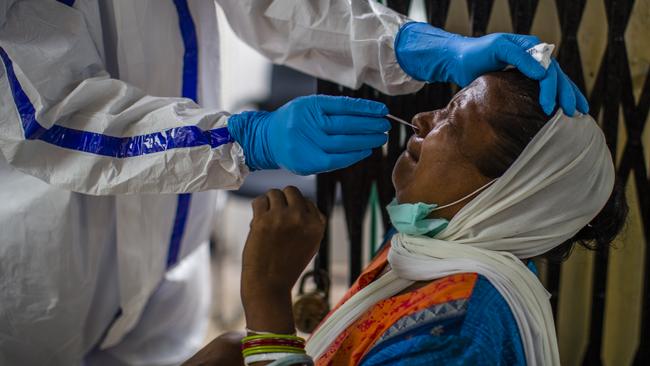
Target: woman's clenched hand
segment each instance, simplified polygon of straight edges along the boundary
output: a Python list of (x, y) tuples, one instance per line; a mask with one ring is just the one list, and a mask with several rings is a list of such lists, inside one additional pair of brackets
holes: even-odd
[(305, 198), (297, 188), (290, 186), (282, 190), (273, 189), (253, 201), (253, 217), (250, 230), (243, 253), (241, 293), (248, 324), (250, 328), (267, 331), (293, 331), (293, 322), (290, 293), (299, 276), (317, 252), (324, 233), (326, 220), (311, 201)]

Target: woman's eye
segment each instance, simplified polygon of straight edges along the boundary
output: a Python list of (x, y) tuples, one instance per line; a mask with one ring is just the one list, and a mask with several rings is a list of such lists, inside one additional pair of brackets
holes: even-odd
[(444, 121), (441, 121), (437, 122), (433, 129), (434, 130), (438, 130), (447, 123), (445, 119)]

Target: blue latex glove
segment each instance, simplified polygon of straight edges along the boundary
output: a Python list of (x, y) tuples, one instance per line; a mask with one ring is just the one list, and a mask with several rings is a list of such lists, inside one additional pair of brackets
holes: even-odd
[(247, 165), (254, 170), (284, 168), (301, 176), (343, 168), (351, 165), (369, 156), (373, 149), (386, 143), (387, 137), (386, 133), (390, 128), (390, 124), (384, 117), (388, 112), (387, 107), (381, 103), (363, 99), (317, 95), (296, 98), (273, 112), (245, 112), (231, 116), (228, 121), (228, 129), (233, 139), (243, 147)]
[(567, 115), (574, 115), (576, 108), (583, 113), (587, 113), (589, 108), (586, 99), (572, 81), (564, 73), (554, 59), (547, 71), (525, 51), (541, 42), (534, 36), (499, 33), (492, 34), (481, 37), (466, 37), (446, 32), (427, 23), (411, 22), (403, 25), (396, 36), (395, 45), (396, 58), (404, 71), (417, 80), (431, 82), (453, 82), (462, 87), (466, 86), (479, 76), (488, 72), (502, 70), (510, 64), (530, 78), (540, 81), (540, 103), (545, 113), (550, 115), (555, 108), (556, 100)]

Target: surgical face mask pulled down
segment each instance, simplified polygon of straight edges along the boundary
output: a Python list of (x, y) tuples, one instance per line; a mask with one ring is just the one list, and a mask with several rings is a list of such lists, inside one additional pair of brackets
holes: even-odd
[(421, 235), (434, 237), (448, 226), (449, 220), (442, 218), (427, 218), (431, 213), (449, 207), (453, 206), (470, 198), (481, 192), (494, 183), (497, 179), (493, 179), (476, 190), (451, 203), (441, 206), (434, 203), (430, 204), (420, 202), (412, 204), (410, 203), (399, 204), (395, 198), (386, 208), (392, 224), (398, 232), (410, 235)]

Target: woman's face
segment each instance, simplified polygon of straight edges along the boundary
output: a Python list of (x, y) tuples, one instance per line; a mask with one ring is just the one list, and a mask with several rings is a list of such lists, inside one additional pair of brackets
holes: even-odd
[[(498, 79), (488, 76), (483, 76), (456, 94), (444, 109), (420, 113), (413, 118), (412, 123), (419, 127), (419, 131), (409, 139), (406, 149), (399, 158), (393, 170), (393, 181), (396, 191), (396, 195), (398, 203), (435, 203), (440, 206), (453, 202), (474, 191), (491, 180), (487, 177), (483, 176), (473, 163), (496, 138), (488, 123), (481, 117), (499, 107), (498, 103), (488, 89), (498, 87)], [(434, 216), (451, 219), (471, 198), (456, 205), (434, 212)]]

